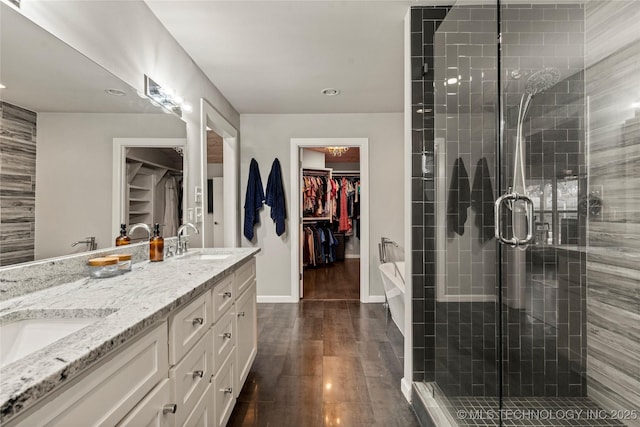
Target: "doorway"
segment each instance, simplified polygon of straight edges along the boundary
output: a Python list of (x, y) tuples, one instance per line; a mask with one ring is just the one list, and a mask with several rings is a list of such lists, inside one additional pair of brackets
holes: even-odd
[[(367, 138), (327, 138), (291, 139), (291, 165), (299, 165), (291, 170), (291, 187), (300, 190), (292, 192), (292, 211), (299, 219), (298, 227), (292, 227), (292, 246), (292, 294), (294, 298), (323, 299), (354, 299), (369, 303), (369, 227), (368, 142)], [(353, 194), (359, 188), (358, 200), (359, 214), (357, 218), (349, 218), (349, 227), (343, 224), (342, 231), (335, 219), (340, 217), (323, 204), (321, 212), (316, 205), (315, 213), (304, 208), (305, 200), (302, 190), (305, 182), (304, 175), (314, 175), (320, 181), (333, 179), (334, 171), (338, 172), (339, 184), (348, 184)], [(314, 254), (315, 262), (311, 260), (309, 251), (305, 253), (305, 240), (308, 248), (313, 247), (309, 240), (315, 237), (327, 239), (335, 243), (333, 247), (325, 246), (326, 250), (323, 254), (319, 245), (320, 254)], [(356, 156), (350, 161), (336, 162), (332, 155), (327, 156), (327, 147), (341, 147)]]
[(222, 136), (212, 130), (207, 130), (207, 167), (206, 171), (207, 175), (207, 200), (205, 214), (205, 222), (210, 225), (204, 238), (205, 247), (224, 247), (224, 150), (224, 142)]

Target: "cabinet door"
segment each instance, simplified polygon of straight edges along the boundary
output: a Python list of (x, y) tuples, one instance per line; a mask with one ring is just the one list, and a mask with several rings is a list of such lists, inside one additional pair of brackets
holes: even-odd
[(167, 378), (159, 384), (155, 389), (118, 424), (118, 427), (175, 427), (175, 415), (172, 406), (176, 404), (171, 398), (171, 391), (170, 382)]
[(256, 286), (255, 281), (238, 299), (236, 304), (237, 332), (236, 350), (237, 360), (237, 370), (236, 395), (237, 397), (246, 379), (256, 355), (257, 351), (257, 316), (256, 293)]
[(209, 329), (212, 321), (211, 310), (211, 296), (210, 292), (206, 292), (182, 308), (169, 319), (169, 337), (170, 343), (169, 360), (171, 365), (178, 363), (187, 352)]
[(215, 285), (212, 291), (213, 303), (213, 323), (217, 322), (222, 316), (233, 304), (235, 297), (234, 275), (229, 275), (221, 280), (220, 282)]
[(224, 427), (229, 419), (236, 401), (235, 396), (234, 376), (235, 360), (235, 350), (231, 354), (223, 364), (220, 370), (213, 379), (213, 398), (215, 414), (215, 421), (214, 425), (217, 427)]
[(232, 307), (213, 327), (213, 345), (212, 349), (213, 355), (213, 369), (214, 375), (220, 368), (232, 350), (235, 345), (236, 339), (236, 330), (235, 311)]
[(178, 364), (170, 370), (170, 375), (174, 388), (174, 394), (178, 406), (176, 416), (176, 424), (181, 426), (197, 404), (208, 385), (213, 374), (212, 365), (212, 351), (213, 345), (211, 337), (211, 329), (205, 335), (187, 354)]
[(215, 421), (213, 395), (213, 385), (209, 384), (206, 390), (203, 394), (191, 413), (182, 426), (183, 427), (210, 427), (214, 426)]
[(167, 322), (161, 324), (96, 368), (26, 418), (15, 424), (21, 427), (29, 427), (42, 425), (66, 427), (71, 426), (112, 426), (121, 420), (162, 380), (166, 378), (168, 366)]

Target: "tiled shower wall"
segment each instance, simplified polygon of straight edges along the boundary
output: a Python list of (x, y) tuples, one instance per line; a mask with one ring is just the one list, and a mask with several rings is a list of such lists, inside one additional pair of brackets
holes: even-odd
[[(568, 171), (584, 178), (584, 87), (583, 70), (584, 10), (578, 5), (518, 5), (502, 8), (503, 54), (502, 74), (507, 128), (503, 165), (506, 181), (512, 176), (513, 143), (517, 109), (527, 78), (543, 66), (561, 69), (561, 82), (552, 89), (536, 97), (525, 124), (528, 180), (556, 179)], [(518, 251), (507, 258), (503, 313), (503, 359), (505, 395), (520, 396), (585, 395), (584, 375), (586, 350), (584, 256), (542, 244), (526, 253)], [(497, 392), (497, 306), (491, 302), (431, 302), (435, 291), (431, 277), (435, 252), (431, 252), (433, 216), (433, 181), (423, 174), (423, 217), (419, 219), (416, 207), (417, 181), (416, 117), (414, 113), (414, 324), (414, 378), (435, 381), (449, 395), (495, 396)], [(445, 138), (447, 153), (447, 181), (451, 176), (453, 163), (458, 156), (465, 160), (471, 182), (479, 158), (486, 157), (491, 174), (495, 176), (496, 104), (496, 12), (494, 8), (455, 7), (438, 30), (438, 37), (445, 39), (446, 52), (436, 52), (446, 64), (440, 71), (445, 74), (454, 68), (462, 80), (455, 93), (436, 100), (436, 113), (443, 114), (445, 126), (427, 135)], [(464, 240), (446, 246), (456, 255), (447, 268), (446, 280), (467, 280), (468, 284), (446, 284), (454, 289), (479, 289), (471, 294), (488, 294), (496, 284), (495, 267), (495, 239), (474, 247), (478, 234), (474, 227), (474, 215), (469, 211)], [(425, 236), (422, 259), (415, 242), (421, 231)], [(416, 278), (416, 259), (423, 260), (425, 276)], [(492, 176), (493, 191), (497, 194), (496, 179)], [(425, 318), (415, 312), (424, 307)], [(431, 146), (421, 147), (429, 156)], [(455, 92), (442, 87), (441, 93)], [(419, 27), (414, 19), (413, 33)], [(419, 283), (424, 285), (424, 290), (416, 289)], [(412, 55), (418, 50), (413, 42)], [(416, 85), (414, 80), (414, 109)], [(436, 78), (436, 85), (444, 84)]]
[[(590, 248), (587, 254), (587, 277), (588, 395), (605, 409), (640, 409), (640, 328), (638, 321), (640, 313), (640, 175), (640, 34), (637, 29), (640, 12), (640, 3), (636, 1), (621, 1), (615, 2), (591, 1), (586, 4), (586, 34), (587, 52), (586, 87), (590, 102), (589, 128), (590, 188), (602, 201), (601, 213), (590, 216), (588, 234)], [(627, 420), (628, 425), (640, 426), (640, 420)]]
[(0, 102), (0, 266), (24, 262), (33, 261), (34, 257), (35, 229), (35, 186), (36, 164), (36, 113), (24, 109), (4, 102)]
[[(412, 307), (413, 359), (413, 381), (434, 381), (435, 355), (433, 351), (435, 344), (435, 218), (434, 155), (434, 103), (433, 38), (436, 30), (447, 14), (449, 7), (421, 7), (411, 9), (411, 56), (412, 78), (412, 251), (412, 271), (413, 295)], [(422, 167), (423, 157), (425, 161), (425, 174)]]

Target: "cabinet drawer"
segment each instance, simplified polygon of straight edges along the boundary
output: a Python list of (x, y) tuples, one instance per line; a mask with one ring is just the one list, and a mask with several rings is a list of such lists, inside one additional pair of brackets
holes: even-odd
[(175, 427), (175, 416), (170, 407), (176, 403), (171, 397), (171, 391), (170, 380), (166, 379), (155, 387), (153, 391), (128, 414), (126, 418), (119, 423), (117, 427), (137, 427), (141, 426), (154, 427)]
[(250, 260), (241, 266), (235, 271), (236, 293), (236, 297), (238, 297), (252, 284), (255, 279), (256, 270), (255, 263), (255, 258), (251, 258)]
[(145, 396), (158, 383), (167, 376), (168, 362), (167, 323), (163, 323), (98, 367), (88, 372), (86, 376), (75, 383), (15, 425), (26, 427), (38, 425), (59, 426), (64, 427), (80, 425), (85, 426), (112, 426), (124, 418)]
[(214, 388), (213, 390), (214, 408), (216, 417), (214, 425), (218, 427), (225, 426), (233, 410), (235, 402), (234, 381), (235, 353), (233, 350), (214, 378), (213, 384)]
[(212, 366), (212, 348), (211, 331), (208, 331), (204, 336), (187, 354), (178, 364), (170, 370), (170, 378), (172, 379), (173, 391), (176, 401), (177, 406), (176, 419), (176, 425), (182, 426), (185, 420), (196, 405), (206, 388), (213, 373)]
[(210, 427), (214, 425), (214, 418), (215, 420), (213, 401), (213, 385), (209, 383), (206, 390), (185, 422), (183, 427)]
[(169, 319), (169, 337), (170, 341), (169, 360), (171, 365), (175, 365), (185, 354), (206, 332), (209, 328), (212, 322), (211, 317), (211, 296), (210, 292), (206, 292), (188, 304)]
[(212, 291), (213, 299), (213, 323), (217, 322), (225, 312), (230, 308), (234, 301), (235, 296), (234, 285), (234, 275), (229, 275), (223, 279), (217, 284), (214, 287)]
[(222, 318), (213, 326), (213, 345), (212, 347), (214, 364), (213, 371), (214, 375), (216, 374), (232, 350), (235, 345), (236, 339), (235, 316), (235, 310), (232, 309), (222, 316)]

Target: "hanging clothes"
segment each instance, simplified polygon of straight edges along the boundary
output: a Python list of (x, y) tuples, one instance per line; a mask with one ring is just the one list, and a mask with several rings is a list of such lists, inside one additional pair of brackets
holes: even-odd
[(250, 163), (250, 167), (247, 185), (244, 208), (245, 213), (244, 228), (244, 235), (249, 241), (253, 240), (254, 234), (254, 226), (260, 222), (259, 211), (262, 208), (264, 200), (264, 192), (263, 188), (258, 163), (253, 157)]
[(271, 207), (270, 215), (276, 226), (276, 235), (281, 236), (285, 230), (286, 208), (281, 168), (278, 158), (276, 158), (273, 163), (268, 179), (266, 190), (266, 197), (265, 204)]
[(332, 264), (336, 259), (336, 250), (338, 242), (333, 233), (330, 226), (326, 223), (309, 225), (304, 226), (303, 253), (303, 265), (308, 267), (311, 266), (319, 266)]
[(167, 178), (164, 185), (165, 192), (164, 215), (164, 227), (163, 232), (165, 236), (174, 236), (177, 234), (177, 230), (179, 226), (178, 221), (178, 190), (176, 178), (170, 175)]
[(340, 187), (341, 191), (340, 196), (340, 209), (339, 226), (338, 231), (346, 231), (350, 230), (349, 222), (348, 207), (347, 181), (345, 177), (343, 177), (341, 181)]
[(483, 156), (477, 163), (472, 186), (471, 197), (471, 208), (475, 213), (475, 219), (474, 223), (479, 231), (479, 239), (481, 244), (485, 243), (493, 239), (495, 234), (494, 227), (495, 223), (494, 214), (494, 194), (487, 159)]
[(468, 174), (464, 164), (463, 159), (459, 157), (455, 161), (453, 168), (448, 200), (447, 205), (447, 224), (450, 237), (455, 233), (459, 235), (463, 235), (465, 230), (465, 225), (468, 215), (467, 211), (470, 205), (470, 190)]

